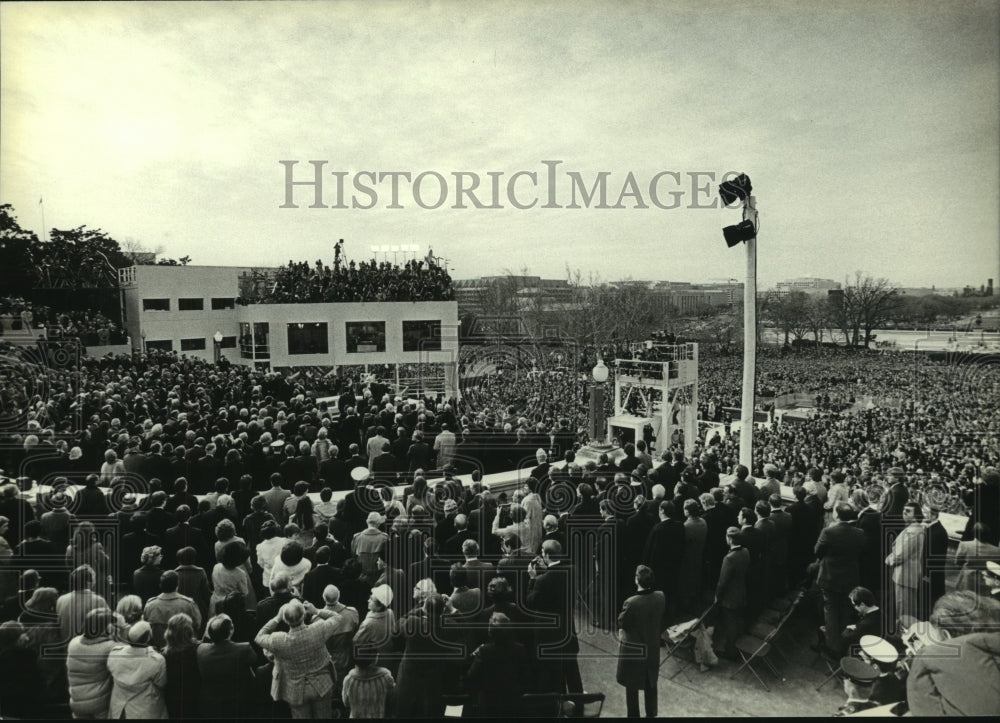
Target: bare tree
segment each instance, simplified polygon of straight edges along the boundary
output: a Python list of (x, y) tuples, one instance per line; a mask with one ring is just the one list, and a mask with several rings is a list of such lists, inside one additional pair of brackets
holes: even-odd
[(897, 288), (884, 278), (873, 278), (869, 276), (863, 276), (861, 271), (856, 271), (853, 285), (848, 280), (844, 286), (843, 300), (838, 311), (839, 321), (850, 345), (855, 346), (862, 340), (867, 349), (871, 339), (871, 332), (882, 323), (890, 319), (899, 299)]

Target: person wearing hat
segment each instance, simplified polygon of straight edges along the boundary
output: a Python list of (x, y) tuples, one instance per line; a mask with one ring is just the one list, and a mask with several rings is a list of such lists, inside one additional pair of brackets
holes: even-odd
[(859, 659), (850, 657), (843, 657), (839, 663), (844, 676), (844, 690), (847, 695), (847, 702), (837, 710), (836, 716), (847, 716), (878, 706), (878, 704), (870, 699), (874, 683), (878, 677), (878, 672), (870, 665)]
[(166, 719), (168, 715), (163, 692), (167, 682), (165, 658), (150, 646), (153, 632), (149, 623), (141, 620), (131, 625), (126, 634), (127, 644), (115, 646), (108, 655), (107, 667), (113, 679), (113, 685), (108, 717), (112, 719), (124, 718), (135, 719), (149, 718)]
[(368, 612), (361, 623), (354, 637), (355, 650), (364, 647), (370, 647), (382, 656), (383, 664), (392, 671), (398, 668), (398, 656), (393, 656), (394, 638), (398, 630), (398, 624), (394, 613), (391, 608), (394, 597), (391, 588), (387, 585), (378, 585), (372, 588), (368, 602)]
[(905, 678), (900, 678), (897, 674), (897, 662), (899, 658), (899, 652), (892, 643), (876, 635), (863, 636), (860, 642), (862, 654), (875, 668), (879, 677), (874, 681), (870, 699), (880, 705), (887, 705), (897, 703), (906, 699)]

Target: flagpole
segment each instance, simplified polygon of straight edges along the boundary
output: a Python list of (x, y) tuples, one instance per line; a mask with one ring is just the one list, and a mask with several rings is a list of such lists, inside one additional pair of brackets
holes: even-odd
[(39, 204), (41, 212), (41, 216), (43, 231), (43, 240), (47, 241), (47, 228), (45, 223), (43, 197), (40, 197)]

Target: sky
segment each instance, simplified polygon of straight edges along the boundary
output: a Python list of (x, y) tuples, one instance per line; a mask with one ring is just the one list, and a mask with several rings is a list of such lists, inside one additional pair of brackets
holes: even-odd
[[(348, 258), (370, 259), (372, 246), (414, 244), (446, 260), (455, 279), (522, 271), (557, 279), (579, 269), (583, 278), (694, 281), (745, 277), (744, 247), (727, 249), (720, 229), (741, 220), (740, 209), (720, 207), (715, 189), (725, 173), (746, 172), (752, 180), (759, 214), (757, 269), (761, 286), (800, 275), (844, 280), (858, 270), (907, 286), (976, 286), (1000, 275), (1000, 8), (996, 2), (845, 0), (825, 2), (614, 2), (0, 3), (0, 203), (11, 203), (25, 229), (97, 227), (119, 240), (206, 265), (280, 265), (290, 259), (333, 262), (333, 244), (342, 237)], [(321, 170), (320, 209), (316, 206), (315, 167)], [(475, 179), (479, 190), (459, 196)]]

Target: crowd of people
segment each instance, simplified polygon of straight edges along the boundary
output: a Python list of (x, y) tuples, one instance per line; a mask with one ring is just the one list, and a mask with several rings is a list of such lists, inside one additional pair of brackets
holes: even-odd
[[(48, 306), (34, 303), (18, 297), (0, 297), (0, 316), (8, 316), (11, 320), (11, 329), (19, 326), (20, 330), (45, 329), (47, 339), (79, 339), (84, 346), (116, 344), (124, 343), (125, 334), (121, 324), (98, 310), (88, 309), (71, 309), (59, 311)], [(4, 331), (0, 327), (0, 335)]]
[(339, 257), (332, 269), (318, 260), (314, 263), (289, 261), (287, 265), (280, 267), (274, 275), (259, 279), (249, 277), (241, 282), (247, 288), (237, 303), (333, 303), (356, 302), (449, 301), (455, 298), (451, 278), (444, 266), (420, 260), (410, 260), (401, 265), (386, 262), (368, 261), (341, 263)]
[[(930, 703), (981, 713), (982, 697), (926, 695), (927, 685), (945, 686), (958, 668), (937, 670), (930, 654), (945, 632), (975, 660), (996, 659), (991, 599), (1000, 593), (1000, 483), (994, 414), (1000, 386), (995, 370), (872, 356), (865, 365), (848, 358), (762, 359), (762, 368), (811, 394), (816, 374), (825, 375), (824, 394), (907, 399), (757, 430), (753, 470), (740, 467), (733, 437), (699, 439), (693, 455), (663, 444), (655, 461), (645, 440), (627, 446), (620, 461), (577, 462), (580, 378), (572, 372), (525, 374), (512, 386), (485, 379), (478, 398), (403, 400), (384, 384), (345, 379), (336, 405), (320, 402), (308, 379), (163, 354), (85, 359), (74, 369), (39, 362), (22, 348), (5, 347), (0, 389), (8, 421), (0, 438), (0, 606), (0, 715), (210, 716), (236, 711), (249, 716), (441, 716), (452, 695), (482, 715), (523, 713), (522, 693), (582, 693), (574, 615), (578, 601), (603, 627), (621, 626), (626, 644), (646, 644), (647, 660), (623, 655), (616, 679), (627, 691), (628, 712), (656, 709), (654, 664), (665, 627), (704, 613), (715, 637), (701, 665), (711, 670), (713, 655), (738, 660), (737, 643), (769, 603), (793, 590), (806, 590), (822, 630), (816, 649), (831, 660), (853, 655), (857, 630), (872, 630), (895, 646), (897, 657), (878, 695), (851, 678), (851, 703), (904, 703), (919, 711)], [(942, 552), (939, 515), (943, 510), (970, 514), (957, 555)], [(714, 360), (703, 360), (702, 393), (724, 402), (728, 393)], [(482, 474), (517, 469), (521, 483), (498, 495), (482, 485)], [(931, 625), (932, 634), (910, 635), (914, 619)], [(791, 485), (796, 502), (784, 506), (780, 484)], [(943, 586), (946, 573), (960, 579), (954, 593)], [(548, 406), (532, 407), (531, 383)], [(979, 673), (982, 691), (997, 683)]]

